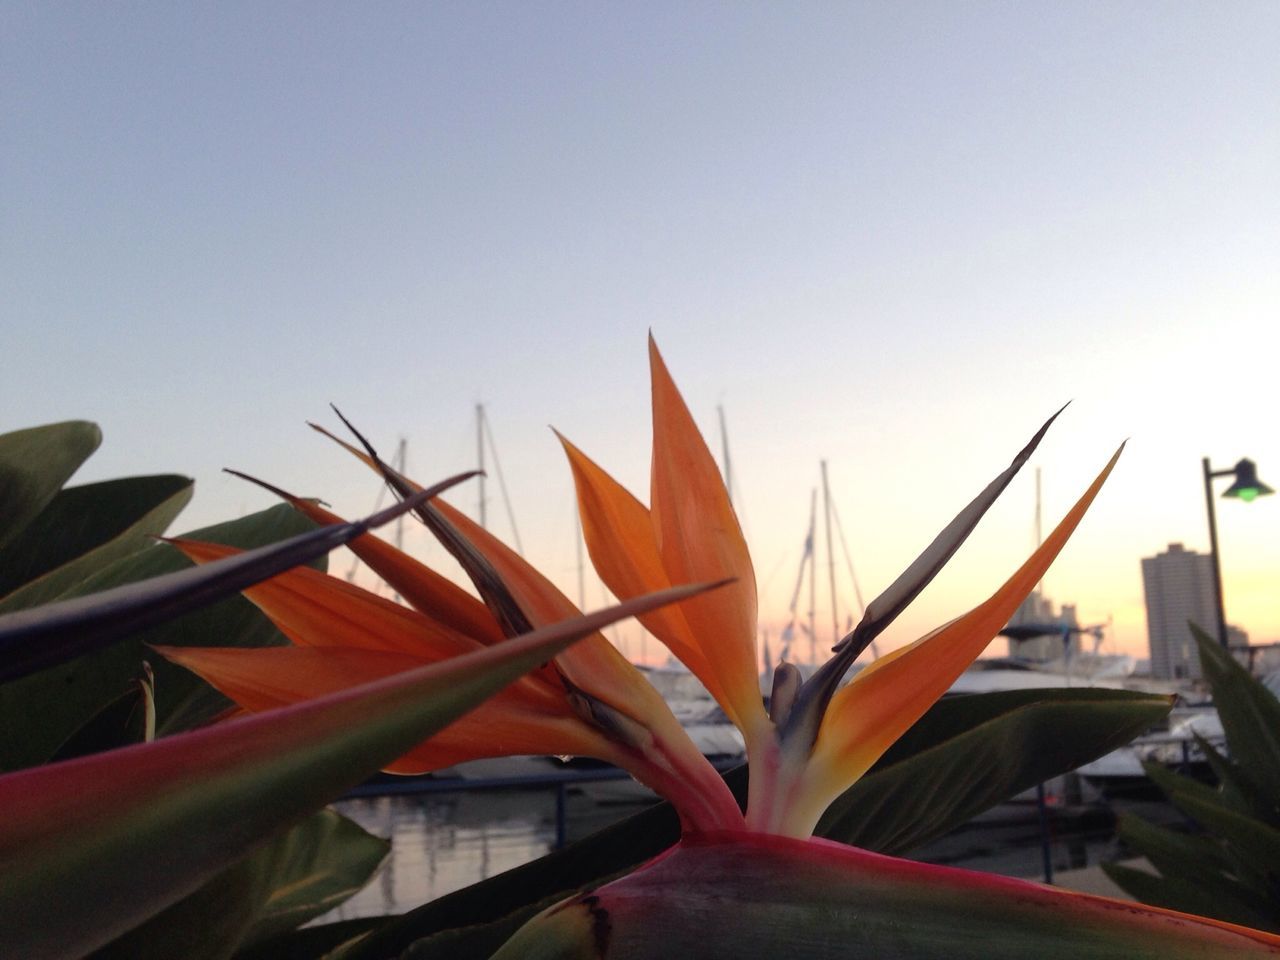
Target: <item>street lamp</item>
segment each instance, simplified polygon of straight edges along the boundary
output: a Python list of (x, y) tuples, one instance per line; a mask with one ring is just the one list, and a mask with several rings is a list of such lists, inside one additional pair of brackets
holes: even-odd
[(1233, 468), (1215, 471), (1210, 466), (1209, 458), (1205, 457), (1202, 461), (1210, 540), (1211, 553), (1213, 561), (1215, 598), (1217, 617), (1217, 636), (1220, 644), (1225, 650), (1228, 646), (1221, 571), (1217, 538), (1215, 510), (1212, 492), (1212, 479), (1225, 476), (1233, 476), (1236, 480), (1221, 496), (1235, 498), (1248, 502), (1259, 496), (1275, 493), (1273, 489), (1258, 480), (1255, 462), (1242, 458)]

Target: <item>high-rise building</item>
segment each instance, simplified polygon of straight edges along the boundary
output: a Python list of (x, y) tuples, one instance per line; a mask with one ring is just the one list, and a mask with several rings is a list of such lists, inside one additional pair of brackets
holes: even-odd
[(1212, 555), (1186, 550), (1181, 543), (1170, 543), (1166, 552), (1141, 560), (1144, 588), (1152, 677), (1160, 679), (1199, 678), (1201, 674), (1198, 654), (1188, 623), (1193, 622), (1211, 635), (1216, 634), (1217, 622)]

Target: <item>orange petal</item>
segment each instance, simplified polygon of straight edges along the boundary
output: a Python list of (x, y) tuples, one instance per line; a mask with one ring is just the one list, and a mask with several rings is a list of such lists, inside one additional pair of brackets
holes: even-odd
[(867, 770), (876, 759), (932, 705), (987, 646), (1042, 577), (1088, 509), (1119, 458), (1123, 445), (1053, 532), (1007, 582), (984, 603), (949, 624), (862, 671), (832, 698), (795, 802), (792, 827), (808, 832), (829, 803)]
[[(445, 659), (471, 652), (483, 646), (479, 642), (438, 623), (418, 611), (405, 607), (337, 578), (301, 566), (243, 591), (293, 643), (302, 646), (334, 646), (402, 653), (422, 661)], [(241, 552), (234, 548), (188, 540), (169, 541), (195, 562), (206, 562)]]
[[(500, 628), (483, 603), (443, 576), (372, 534), (366, 534), (351, 542), (348, 547), (413, 607), (452, 629), (486, 643), (496, 643), (504, 639)], [(292, 497), (288, 500), (294, 508), (317, 523), (323, 525), (347, 522), (312, 501)]]
[[(580, 642), (556, 658), (556, 665), (572, 683), (648, 726), (667, 726), (670, 711), (648, 682), (600, 633)], [(578, 610), (548, 579), (488, 531), (442, 499), (437, 498), (431, 503), (493, 567), (534, 627), (550, 624), (579, 614)], [(377, 462), (364, 451), (338, 438), (323, 428), (312, 424), (313, 428), (338, 443), (381, 476), (382, 472)], [(536, 674), (551, 682), (547, 670)], [(416, 490), (423, 489), (406, 478), (402, 478)]]
[[(639, 671), (600, 633), (585, 639), (556, 658), (556, 665), (573, 684), (651, 728), (657, 725), (671, 732), (678, 727), (665, 703)], [(545, 577), (516, 553), (470, 518), (442, 500), (436, 499), (431, 502), (444, 516), (491, 564), (524, 613), (536, 628), (579, 615), (576, 606)]]
[[(601, 635), (596, 633), (555, 658), (555, 666), (574, 685), (638, 723), (654, 739), (640, 750), (621, 752), (611, 761), (630, 770), (638, 779), (676, 803), (687, 826), (703, 829), (723, 829), (729, 822), (741, 822), (741, 816), (723, 781), (702, 755), (650, 682)], [(554, 585), (507, 546), (447, 503), (437, 499), (432, 503), (489, 562), (535, 627), (578, 615), (576, 608)], [(707, 809), (701, 814), (694, 811), (697, 800)]]
[(718, 469), (651, 337), (650, 345), (653, 403), (653, 447), (651, 493), (651, 521), (664, 568), (671, 583), (689, 583), (735, 578), (736, 582), (721, 590), (683, 603), (682, 611), (705, 660), (714, 670), (747, 738), (767, 723), (760, 694), (756, 648), (757, 604), (755, 576), (747, 547)]
[[(247, 710), (258, 712), (294, 704), (422, 666), (424, 661), (405, 654), (330, 646), (326, 647), (200, 648), (156, 647), (164, 656), (190, 669)], [(521, 754), (587, 755), (612, 760), (616, 757), (612, 746), (569, 712), (562, 699), (550, 710), (510, 687), (388, 766), (389, 772), (422, 773), (472, 759)]]
[[(570, 683), (640, 724), (654, 737), (654, 755), (616, 760), (664, 795), (674, 799), (679, 785), (699, 784), (713, 804), (739, 820), (736, 807), (718, 775), (694, 745), (653, 686), (600, 633), (584, 639), (555, 658), (555, 666)], [(577, 609), (550, 581), (487, 530), (438, 497), (431, 504), (487, 560), (534, 627), (553, 623), (578, 614)], [(381, 475), (379, 465), (364, 452), (340, 440), (335, 440)], [(661, 768), (642, 772), (636, 764), (653, 761)], [(549, 670), (530, 675), (550, 683), (554, 680)], [(760, 717), (765, 719), (758, 691), (755, 700)]]
[[(593, 564), (606, 586), (619, 598), (628, 598), (671, 586), (659, 555), (649, 512), (636, 498), (564, 437), (559, 436), (573, 472), (584, 536)], [(723, 694), (717, 674), (710, 667), (679, 608), (673, 605), (640, 617), (642, 624), (671, 650), (701, 681), (732, 717), (733, 706)]]

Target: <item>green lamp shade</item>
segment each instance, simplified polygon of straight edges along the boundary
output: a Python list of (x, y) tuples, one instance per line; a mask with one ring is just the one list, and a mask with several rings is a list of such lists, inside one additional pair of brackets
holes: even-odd
[(1255, 463), (1248, 459), (1241, 459), (1235, 467), (1235, 481), (1221, 496), (1226, 497), (1233, 497), (1248, 502), (1259, 496), (1275, 493), (1272, 488), (1258, 480)]

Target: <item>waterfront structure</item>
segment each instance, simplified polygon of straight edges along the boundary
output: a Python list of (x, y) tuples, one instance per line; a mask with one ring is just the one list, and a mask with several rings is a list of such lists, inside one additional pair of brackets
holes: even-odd
[(1188, 623), (1193, 622), (1212, 634), (1217, 622), (1213, 556), (1185, 549), (1182, 543), (1171, 543), (1165, 552), (1141, 560), (1144, 588), (1152, 677), (1158, 679), (1200, 678), (1200, 662)]
[[(1063, 604), (1058, 610), (1038, 586), (1024, 599), (1008, 622), (1006, 629), (1015, 628), (1008, 637), (1009, 656), (1014, 659), (1036, 662), (1047, 662), (1063, 659), (1072, 661), (1080, 652), (1079, 624), (1075, 604)], [(1044, 632), (1032, 635), (1017, 635), (1016, 627), (1029, 630), (1043, 626)]]

